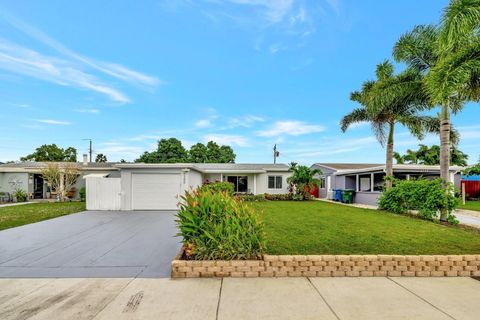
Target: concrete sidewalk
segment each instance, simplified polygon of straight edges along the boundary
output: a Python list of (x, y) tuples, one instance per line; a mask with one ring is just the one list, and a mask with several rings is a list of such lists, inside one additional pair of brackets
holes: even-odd
[(238, 279), (234, 278), (216, 279), (124, 279), (0, 279), (0, 319), (144, 319), (357, 319), (480, 319), (480, 282), (470, 278), (266, 278)]

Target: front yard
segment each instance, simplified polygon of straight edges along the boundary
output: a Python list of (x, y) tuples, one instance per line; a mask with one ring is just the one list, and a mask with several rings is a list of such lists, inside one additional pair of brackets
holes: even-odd
[(299, 202), (279, 201), (251, 203), (259, 213), (265, 224), (267, 236), (267, 253), (276, 255), (281, 254), (408, 254), (416, 255), (421, 254), (480, 254), (480, 232), (475, 230), (466, 230), (459, 227), (446, 226), (406, 216), (393, 214), (387, 212), (356, 208), (318, 201)]
[(32, 223), (57, 217), (77, 212), (85, 211), (85, 202), (65, 202), (63, 203), (35, 203), (15, 206), (1, 207), (0, 210), (0, 230), (6, 229)]
[(477, 211), (480, 211), (480, 201), (466, 201), (466, 204), (464, 205), (462, 204), (458, 207), (461, 209)]

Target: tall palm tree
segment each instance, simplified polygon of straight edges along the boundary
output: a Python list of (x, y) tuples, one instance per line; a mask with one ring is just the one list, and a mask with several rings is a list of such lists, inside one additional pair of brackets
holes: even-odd
[(341, 129), (344, 133), (352, 123), (369, 122), (376, 137), (382, 146), (386, 146), (386, 188), (390, 188), (392, 184), (389, 178), (393, 177), (394, 139), (395, 126), (398, 123), (406, 127), (417, 139), (422, 139), (426, 131), (435, 131), (438, 120), (432, 117), (419, 115), (420, 111), (427, 108), (423, 92), (417, 88), (421, 85), (421, 77), (415, 70), (409, 69), (397, 75), (394, 75), (394, 67), (388, 60), (376, 66), (376, 80), (364, 82), (361, 91), (352, 92), (350, 99), (359, 103), (361, 107), (355, 109), (341, 119)]

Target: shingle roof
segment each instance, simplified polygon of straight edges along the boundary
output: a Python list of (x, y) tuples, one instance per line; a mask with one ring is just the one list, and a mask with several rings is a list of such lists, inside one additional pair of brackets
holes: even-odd
[(202, 170), (260, 170), (265, 170), (269, 171), (280, 170), (288, 170), (289, 166), (285, 164), (247, 164), (225, 163), (197, 163), (192, 165)]
[(381, 166), (383, 164), (379, 164), (359, 163), (316, 163), (312, 166), (318, 165), (316, 166), (322, 166), (330, 168), (337, 170), (349, 170), (362, 169)]
[[(0, 171), (2, 168), (15, 169), (41, 169), (45, 168), (50, 164), (56, 164), (61, 166), (67, 163), (65, 162), (16, 162), (10, 163), (0, 164)], [(77, 166), (80, 169), (84, 168), (85, 169), (99, 169), (103, 168), (108, 169), (114, 169), (115, 162), (93, 162), (85, 164), (81, 162), (74, 162), (73, 164)], [(73, 163), (68, 162), (69, 165)]]

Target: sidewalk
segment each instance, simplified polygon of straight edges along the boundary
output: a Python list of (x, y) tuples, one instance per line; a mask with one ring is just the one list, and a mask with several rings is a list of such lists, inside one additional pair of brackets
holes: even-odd
[(480, 319), (480, 282), (471, 278), (254, 278), (248, 279), (227, 278), (223, 279), (184, 279), (180, 280), (160, 279), (0, 279), (0, 319), (112, 319), (116, 320), (129, 319), (300, 319), (466, 319)]

